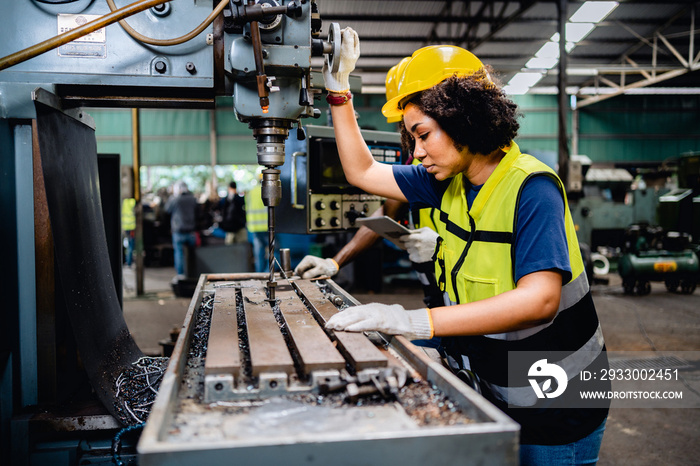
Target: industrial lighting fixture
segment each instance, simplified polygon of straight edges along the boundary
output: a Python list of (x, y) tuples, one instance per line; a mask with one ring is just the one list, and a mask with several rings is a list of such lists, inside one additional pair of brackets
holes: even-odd
[(559, 39), (559, 33), (554, 33), (556, 34), (535, 53), (535, 57), (542, 58), (555, 58), (558, 62), (559, 54), (559, 47), (558, 43)]
[(566, 24), (566, 37), (567, 43), (577, 43), (583, 39), (595, 28), (595, 24), (591, 23), (574, 23), (570, 22)]
[(558, 57), (549, 58), (545, 58), (533, 57), (526, 64), (526, 68), (531, 69), (552, 69), (558, 62)]
[(585, 3), (570, 17), (569, 21), (573, 23), (597, 23), (601, 21), (606, 17), (618, 6), (618, 2), (612, 1), (590, 1)]
[[(571, 17), (565, 26), (566, 51), (571, 52), (577, 43), (589, 35), (600, 21), (604, 19), (618, 6), (618, 2), (610, 1), (587, 1)], [(535, 54), (524, 66), (528, 69), (553, 69), (559, 61), (559, 44), (560, 36), (557, 31)], [(503, 89), (507, 94), (526, 94), (544, 75), (540, 73), (529, 72), (522, 72), (515, 75)]]
[(509, 94), (525, 94), (533, 86), (543, 78), (544, 74), (539, 72), (520, 72), (513, 77), (504, 88), (505, 92)]

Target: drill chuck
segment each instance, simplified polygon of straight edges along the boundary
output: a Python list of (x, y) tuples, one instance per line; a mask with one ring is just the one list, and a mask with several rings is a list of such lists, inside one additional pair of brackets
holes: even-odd
[(249, 125), (252, 129), (257, 142), (257, 156), (258, 164), (268, 167), (272, 167), (279, 166), (284, 164), (285, 148), (285, 142), (288, 136), (292, 121), (280, 119), (261, 119), (251, 121)]
[(282, 188), (280, 178), (280, 170), (268, 168), (262, 171), (263, 178), (261, 185), (261, 195), (264, 205), (268, 207), (276, 207), (281, 199), (282, 193)]

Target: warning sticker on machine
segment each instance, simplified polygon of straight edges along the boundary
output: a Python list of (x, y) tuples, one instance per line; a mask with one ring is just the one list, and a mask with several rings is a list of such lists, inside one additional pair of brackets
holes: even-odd
[[(101, 28), (75, 40), (58, 48), (58, 56), (96, 58), (106, 58), (106, 32), (105, 28)], [(57, 17), (57, 30), (58, 34), (62, 34), (81, 26), (100, 17), (99, 15), (67, 14), (59, 14)]]

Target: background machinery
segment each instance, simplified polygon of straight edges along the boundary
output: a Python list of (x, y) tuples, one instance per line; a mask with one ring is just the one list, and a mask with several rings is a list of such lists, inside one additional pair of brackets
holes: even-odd
[(647, 295), (651, 290), (650, 281), (663, 281), (669, 292), (693, 293), (700, 278), (700, 266), (698, 258), (700, 251), (700, 226), (698, 222), (700, 217), (700, 153), (683, 154), (679, 159), (677, 173), (678, 187), (659, 197), (658, 208), (658, 225), (642, 224), (635, 223), (625, 230), (625, 240), (622, 254), (618, 263), (618, 271), (623, 280), (623, 287), (626, 294)]

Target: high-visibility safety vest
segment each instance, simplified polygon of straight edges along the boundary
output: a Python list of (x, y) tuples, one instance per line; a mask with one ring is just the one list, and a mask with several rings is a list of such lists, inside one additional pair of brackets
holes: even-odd
[(136, 221), (134, 209), (136, 202), (134, 198), (125, 198), (122, 202), (121, 218), (122, 228), (123, 231), (131, 231), (135, 229), (136, 225)]
[(436, 273), (441, 287), (453, 304), (475, 302), (515, 289), (514, 272), (515, 234), (520, 196), (526, 181), (536, 176), (548, 176), (557, 184), (564, 200), (565, 212), (565, 229), (573, 278), (562, 286), (560, 305), (555, 318), (550, 322), (526, 329), (491, 335), (442, 338), (449, 355), (469, 366), (496, 400), (519, 406), (532, 406), (539, 402), (535, 392), (529, 384), (510, 387), (506, 370), (509, 352), (563, 351), (570, 355), (557, 362), (566, 372), (570, 380), (593, 362), (607, 364), (602, 333), (594, 307), (574, 227), (561, 181), (551, 169), (533, 157), (522, 153), (513, 141), (504, 157), (478, 193), (470, 209), (467, 204), (466, 193), (469, 188), (469, 181), (460, 173), (453, 178), (441, 200), (442, 227), (438, 232), (443, 240), (437, 252)]
[(246, 225), (247, 229), (250, 233), (265, 232), (268, 228), (268, 217), (267, 208), (264, 204), (261, 195), (261, 186), (258, 184), (245, 194), (246, 214)]

